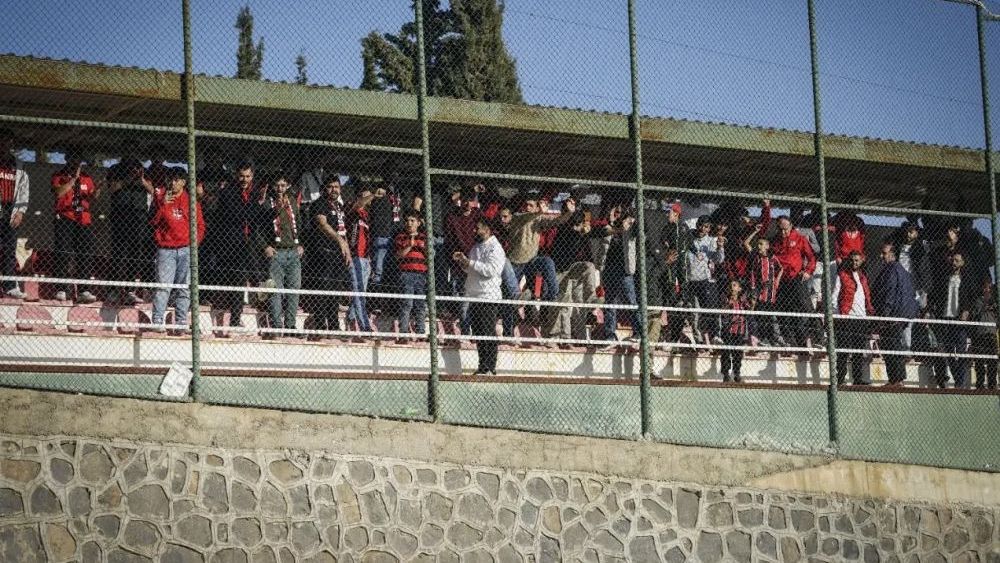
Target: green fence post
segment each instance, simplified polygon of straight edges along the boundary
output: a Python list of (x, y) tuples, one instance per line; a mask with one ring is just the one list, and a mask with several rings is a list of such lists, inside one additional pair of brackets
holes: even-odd
[[(985, 149), (985, 168), (989, 189), (991, 205), (990, 209), (991, 213), (992, 239), (994, 251), (994, 278), (1000, 277), (1000, 223), (997, 207), (997, 190), (993, 157), (991, 115), (991, 110), (987, 64), (985, 32), (986, 11), (982, 5), (976, 5), (977, 19), (977, 30), (982, 100), (982, 109), (984, 125)], [(1000, 333), (998, 333), (998, 344), (1000, 344)]]
[(417, 95), (418, 117), (420, 123), (421, 135), (422, 174), (424, 195), (423, 207), (424, 211), (424, 220), (428, 243), (426, 250), (428, 273), (427, 293), (428, 301), (428, 333), (430, 352), (430, 373), (427, 399), (429, 416), (435, 421), (439, 420), (439, 379), (436, 300), (435, 255), (433, 223), (433, 203), (430, 170), (429, 129), (426, 108), (427, 89), (426, 84), (426, 67), (422, 0), (414, 1), (417, 46), (418, 91)]
[(831, 294), (830, 250), (829, 225), (825, 163), (823, 149), (820, 86), (819, 82), (818, 49), (814, 0), (808, 0), (808, 13), (810, 44), (812, 87), (814, 114), (814, 147), (817, 167), (822, 233), (821, 237), (823, 266), (822, 286), (824, 299), (824, 322), (827, 333), (826, 347), (830, 380), (828, 392), (828, 415), (830, 445), (836, 449), (839, 436), (838, 428), (837, 395), (838, 388), (836, 375), (837, 357)]
[(646, 438), (650, 433), (651, 417), (650, 413), (651, 393), (651, 381), (650, 348), (648, 338), (648, 315), (646, 265), (645, 208), (641, 146), (639, 80), (639, 72), (637, 56), (637, 38), (634, 0), (628, 0), (629, 49), (630, 61), (631, 93), (630, 136), (633, 142), (637, 207), (637, 219), (636, 224), (638, 240), (637, 246), (638, 310), (640, 337), (640, 401), (641, 433)]
[(197, 223), (197, 190), (194, 92), (190, 11), (190, 0), (182, 0), (184, 56), (184, 94), (186, 105), (186, 120), (189, 208), (190, 249), (191, 339), (192, 361), (192, 395), (195, 400), (199, 400), (201, 377), (200, 354), (200, 310)]

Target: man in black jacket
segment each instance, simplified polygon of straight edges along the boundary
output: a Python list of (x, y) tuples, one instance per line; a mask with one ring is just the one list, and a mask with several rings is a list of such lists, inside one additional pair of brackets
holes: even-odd
[[(217, 263), (220, 271), (217, 278), (221, 284), (237, 288), (256, 287), (265, 277), (265, 248), (272, 232), (269, 206), (265, 206), (266, 187), (255, 183), (253, 164), (245, 163), (238, 166), (236, 182), (219, 191), (214, 221), (208, 228), (214, 231), (218, 254)], [(228, 290), (220, 294), (217, 305), (230, 312), (229, 326), (240, 326), (243, 307), (243, 290)]]
[[(873, 303), (877, 316), (913, 319), (918, 315), (919, 307), (915, 298), (912, 277), (898, 260), (896, 247), (887, 240), (881, 247), (881, 256), (884, 264), (874, 281), (873, 288)], [(901, 352), (906, 349), (903, 339), (903, 333), (907, 323), (893, 320), (883, 322), (879, 331), (882, 349), (889, 352)], [(904, 355), (890, 353), (885, 355), (885, 363), (889, 386), (900, 386), (906, 377)]]
[[(929, 297), (929, 306), (937, 318), (968, 322), (973, 301), (977, 296), (977, 287), (966, 274), (964, 254), (956, 251), (950, 255), (951, 274), (939, 275), (932, 293)], [(965, 354), (968, 350), (968, 330), (966, 325), (953, 324), (949, 325), (937, 325), (940, 342), (946, 354)], [(965, 387), (967, 375), (968, 359), (949, 356), (947, 362), (956, 388)], [(947, 381), (946, 377), (939, 376), (937, 383), (940, 388), (945, 388)]]

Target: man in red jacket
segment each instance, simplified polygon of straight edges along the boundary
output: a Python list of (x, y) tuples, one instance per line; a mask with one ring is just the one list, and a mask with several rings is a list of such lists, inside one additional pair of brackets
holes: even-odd
[[(816, 258), (809, 241), (795, 229), (789, 217), (783, 216), (777, 220), (779, 230), (772, 243), (772, 251), (782, 270), (782, 279), (777, 291), (776, 304), (780, 311), (801, 313), (814, 313), (809, 291), (808, 282), (816, 267)], [(792, 345), (803, 346), (811, 345), (811, 337), (809, 333), (810, 319), (806, 317), (785, 317), (790, 329), (787, 334), (793, 338)]]
[[(874, 314), (868, 278), (862, 269), (864, 259), (860, 251), (852, 251), (843, 263), (837, 276), (832, 294), (837, 304), (837, 314), (852, 318), (838, 318), (835, 324), (837, 347), (848, 350), (863, 350), (867, 348), (870, 331), (867, 317)], [(836, 373), (838, 384), (845, 384), (848, 366), (850, 366), (853, 385), (870, 385), (870, 380), (865, 372), (865, 354), (857, 352), (847, 352), (838, 355), (839, 360)]]
[[(180, 284), (184, 287), (174, 289), (176, 292), (174, 325), (181, 331), (187, 328), (190, 303), (190, 292), (187, 286), (190, 282), (190, 216), (189, 195), (185, 189), (187, 173), (184, 169), (178, 167), (169, 169), (167, 176), (168, 185), (166, 189), (157, 191), (155, 204), (156, 212), (151, 222), (154, 229), (154, 237), (157, 247), (156, 262), (158, 283)], [(158, 288), (154, 294), (152, 324), (159, 325), (156, 331), (165, 332), (164, 316), (171, 289)], [(197, 239), (199, 245), (204, 237), (205, 229), (200, 203), (196, 203)]]
[[(69, 276), (69, 266), (71, 261), (75, 262), (75, 278), (80, 279), (93, 279), (95, 260), (95, 239), (92, 225), (91, 202), (99, 196), (99, 190), (92, 178), (83, 169), (84, 162), (81, 157), (71, 153), (66, 155), (66, 165), (52, 176), (51, 185), (55, 201), (54, 241), (55, 253), (55, 276), (63, 278)], [(77, 298), (82, 303), (94, 303), (97, 298), (88, 288), (81, 286)], [(56, 300), (67, 301), (71, 287), (61, 283), (57, 288)]]

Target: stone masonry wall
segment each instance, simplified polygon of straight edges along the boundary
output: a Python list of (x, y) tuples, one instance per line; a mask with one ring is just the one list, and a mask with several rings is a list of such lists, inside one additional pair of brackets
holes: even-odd
[(293, 451), (225, 451), (191, 447), (135, 444), (65, 437), (48, 439), (0, 437), (0, 562), (218, 562), (293, 563), (429, 561), (514, 562), (603, 561), (819, 561), (1000, 563), (1000, 508), (946, 507), (843, 498), (778, 494), (739, 488), (720, 489), (663, 482), (617, 479), (587, 474), (519, 471)]

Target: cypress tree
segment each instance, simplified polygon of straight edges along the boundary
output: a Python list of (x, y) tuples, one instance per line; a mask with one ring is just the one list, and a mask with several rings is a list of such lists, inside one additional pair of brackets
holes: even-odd
[(307, 65), (307, 61), (304, 52), (300, 52), (295, 60), (296, 72), (296, 76), (295, 83), (302, 85), (306, 85), (308, 82), (308, 78), (306, 69)]
[(244, 6), (240, 11), (236, 20), (235, 27), (239, 32), (237, 55), (237, 68), (235, 76), (237, 78), (260, 80), (262, 76), (262, 70), (264, 50), (264, 42), (261, 38), (255, 47), (253, 41), (253, 30), (254, 20), (249, 6)]
[[(428, 94), (486, 101), (519, 103), (523, 101), (517, 77), (515, 62), (506, 49), (502, 35), (503, 3), (496, 0), (452, 0), (449, 9), (442, 9), (440, 0), (423, 0)], [(361, 40), (364, 75), (361, 85), (363, 89), (413, 93), (416, 89), (416, 30), (414, 22), (406, 22), (397, 34), (380, 34), (373, 32)]]

